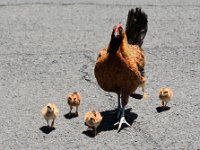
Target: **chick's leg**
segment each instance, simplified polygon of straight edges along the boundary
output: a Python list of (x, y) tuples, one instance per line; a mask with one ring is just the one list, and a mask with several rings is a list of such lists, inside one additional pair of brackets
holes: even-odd
[(166, 100), (164, 107), (166, 107), (167, 103), (167, 102)]
[(51, 124), (51, 127), (55, 126), (54, 125), (54, 118)]
[(94, 128), (94, 132), (95, 136), (97, 135), (97, 131), (95, 126)]
[(78, 115), (78, 106), (76, 106), (76, 110), (75, 115), (79, 116)]
[(125, 106), (126, 106), (128, 102), (129, 94), (123, 94), (121, 99), (122, 105), (122, 110), (119, 122), (118, 121), (115, 125), (119, 124), (118, 127), (118, 132), (119, 132), (123, 123), (124, 123), (128, 126), (130, 126), (130, 124), (126, 121), (125, 116)]
[(70, 107), (69, 116), (71, 116), (71, 112), (73, 107), (71, 105)]
[(46, 122), (47, 120), (47, 125), (49, 128), (49, 120), (47, 118)]
[(165, 102), (164, 104), (164, 101), (161, 101), (161, 105), (164, 106)]

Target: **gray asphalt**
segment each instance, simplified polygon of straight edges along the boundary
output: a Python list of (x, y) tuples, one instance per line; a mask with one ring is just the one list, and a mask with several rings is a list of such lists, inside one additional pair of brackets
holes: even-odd
[[(79, 149), (86, 149), (90, 150), (99, 149), (143, 149), (192, 149), (196, 150), (200, 148), (200, 101), (199, 97), (200, 85), (200, 1), (195, 0), (143, 1), (130, 1), (112, 0), (108, 2), (104, 0), (70, 1), (55, 0), (45, 1), (34, 0), (28, 1), (22, 0), (6, 1), (0, 1), (0, 121), (0, 149), (4, 150), (11, 149)], [(128, 9), (140, 7), (148, 14), (149, 28), (143, 46), (145, 50), (147, 59), (146, 72), (148, 78), (146, 89), (150, 100), (138, 100), (130, 98), (127, 108), (127, 117), (132, 126), (125, 128), (119, 133), (111, 126), (115, 119), (114, 110), (117, 106), (117, 96), (112, 93), (104, 92), (97, 84), (93, 71), (98, 51), (108, 45), (113, 26), (121, 21), (125, 25)], [(101, 111), (105, 119), (99, 129), (100, 133), (94, 139), (86, 130), (83, 119), (85, 112), (93, 109)], [(48, 101), (56, 104), (60, 110), (60, 114), (55, 123), (56, 129), (48, 134), (42, 130), (46, 123), (41, 114), (40, 110)], [(69, 119), (65, 117), (69, 110), (64, 95), (74, 91), (80, 92), (83, 98), (79, 113), (80, 117)], [(168, 86), (174, 90), (174, 97), (169, 104), (170, 110), (158, 113), (156, 109), (160, 104), (157, 94), (159, 87)], [(137, 92), (141, 92), (140, 88)]]

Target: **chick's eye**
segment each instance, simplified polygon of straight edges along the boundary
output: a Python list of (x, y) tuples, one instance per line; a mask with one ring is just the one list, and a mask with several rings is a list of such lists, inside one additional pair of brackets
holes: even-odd
[(167, 92), (169, 91), (164, 91), (165, 94), (169, 93)]

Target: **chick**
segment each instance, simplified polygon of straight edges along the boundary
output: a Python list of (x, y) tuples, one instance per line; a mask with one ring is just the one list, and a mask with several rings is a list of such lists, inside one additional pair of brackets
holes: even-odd
[(160, 88), (159, 93), (158, 95), (161, 101), (162, 105), (162, 106), (166, 107), (167, 104), (171, 99), (173, 95), (173, 91), (169, 88)]
[(89, 129), (90, 128), (94, 130), (95, 137), (97, 134), (96, 128), (97, 130), (97, 128), (100, 124), (103, 118), (102, 117), (100, 113), (96, 111), (92, 110), (94, 111), (90, 111), (85, 114), (85, 119), (84, 117), (85, 122)]
[(58, 115), (59, 111), (55, 104), (51, 103), (49, 103), (44, 107), (43, 107), (41, 111), (44, 117), (47, 122), (48, 127), (49, 125), (49, 120), (53, 120), (51, 124), (51, 127), (54, 127), (54, 122), (56, 118)]
[(67, 99), (66, 97), (68, 103), (70, 107), (69, 117), (71, 115), (71, 111), (72, 111), (74, 105), (76, 108), (75, 116), (76, 115), (78, 115), (78, 108), (80, 104), (81, 98), (80, 94), (78, 92), (75, 92), (71, 93), (68, 97), (67, 95)]

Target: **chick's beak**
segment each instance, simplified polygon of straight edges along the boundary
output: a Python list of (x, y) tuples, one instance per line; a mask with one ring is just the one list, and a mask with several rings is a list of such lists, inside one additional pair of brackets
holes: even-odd
[(47, 106), (47, 108), (50, 112), (51, 111), (51, 107), (49, 106)]

